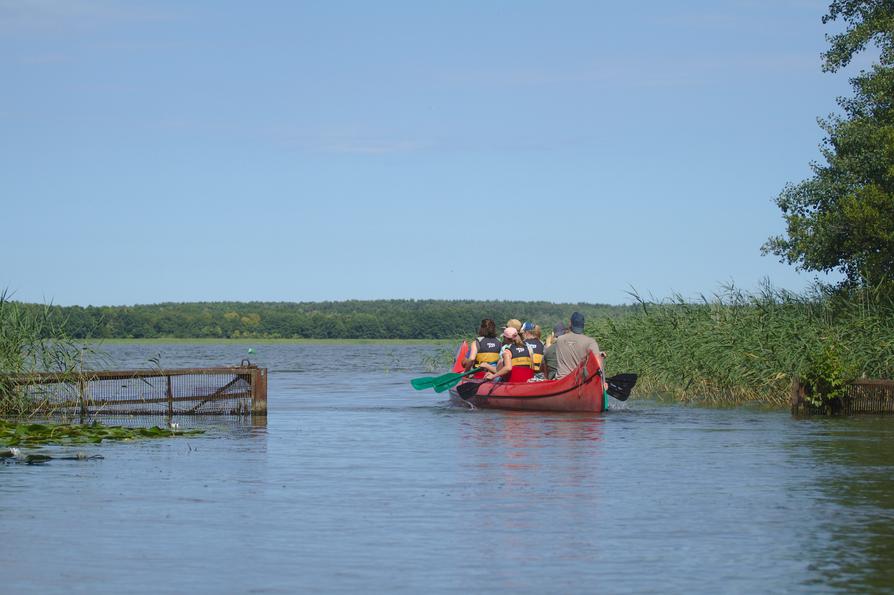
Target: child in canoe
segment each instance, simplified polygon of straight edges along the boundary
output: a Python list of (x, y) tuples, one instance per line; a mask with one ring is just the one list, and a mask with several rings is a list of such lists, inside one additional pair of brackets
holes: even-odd
[(489, 371), (484, 375), (484, 379), (497, 381), (501, 380), (509, 382), (526, 382), (534, 376), (533, 363), (533, 355), (515, 327), (507, 327), (503, 332), (502, 336), (504, 347), (499, 363), (495, 369), (489, 365), (483, 365)]

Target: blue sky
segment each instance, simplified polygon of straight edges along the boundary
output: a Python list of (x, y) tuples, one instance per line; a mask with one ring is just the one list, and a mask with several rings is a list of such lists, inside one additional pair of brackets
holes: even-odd
[(836, 110), (835, 96), (848, 94), (847, 73), (821, 73), (827, 2), (808, 0), (692, 0), (628, 3), (589, 1), (215, 1), (0, 0), (0, 194), (2, 217), (0, 283), (22, 300), (86, 305), (212, 300), (323, 300), (395, 298), (508, 299), (624, 303), (630, 288), (655, 295), (709, 293), (728, 280), (750, 289), (766, 276), (778, 286), (799, 289), (814, 279), (759, 253), (765, 239), (783, 228), (773, 199), (786, 184), (808, 176), (823, 135), (815, 119)]

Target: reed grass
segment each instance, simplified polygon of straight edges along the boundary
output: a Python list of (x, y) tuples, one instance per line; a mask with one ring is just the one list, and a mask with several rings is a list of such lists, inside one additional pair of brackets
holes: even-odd
[(12, 376), (32, 372), (55, 372), (66, 373), (82, 370), (85, 350), (94, 353), (91, 348), (79, 345), (65, 333), (65, 321), (56, 310), (49, 305), (41, 308), (24, 308), (18, 303), (11, 300), (8, 290), (1, 290), (0, 295), (0, 415), (7, 416), (28, 415), (36, 404), (25, 397), (12, 380)]
[(587, 330), (609, 354), (605, 365), (613, 371), (635, 371), (641, 376), (635, 393), (668, 396), (678, 400), (718, 405), (756, 403), (783, 406), (789, 401), (792, 380), (796, 376), (818, 388), (818, 398), (833, 398), (841, 393), (845, 384), (859, 377), (894, 378), (894, 302), (885, 288), (840, 291), (818, 285), (802, 295), (764, 285), (756, 292), (746, 292), (732, 286), (694, 302), (677, 295), (662, 301), (647, 300), (631, 292), (640, 307), (636, 313), (621, 318), (593, 320)]

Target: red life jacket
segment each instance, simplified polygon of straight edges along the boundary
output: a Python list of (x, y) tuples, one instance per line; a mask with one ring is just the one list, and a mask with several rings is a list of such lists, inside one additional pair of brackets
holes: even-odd
[(531, 354), (526, 344), (518, 345), (513, 344), (507, 348), (510, 352), (512, 360), (512, 368), (506, 380), (509, 382), (526, 382), (534, 376), (533, 363)]

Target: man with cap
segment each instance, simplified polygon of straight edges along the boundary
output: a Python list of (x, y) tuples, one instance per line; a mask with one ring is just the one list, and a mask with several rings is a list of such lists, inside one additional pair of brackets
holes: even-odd
[(601, 358), (600, 349), (595, 339), (583, 335), (585, 318), (582, 313), (574, 312), (571, 317), (570, 330), (558, 337), (555, 344), (556, 348), (557, 371), (556, 378), (559, 379), (573, 372), (587, 357), (590, 351)]

